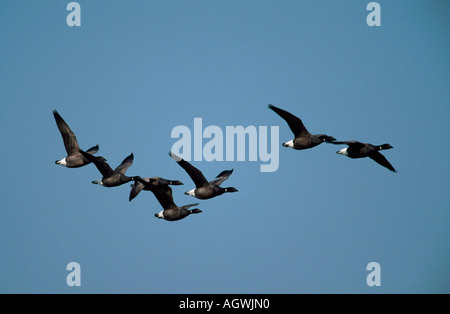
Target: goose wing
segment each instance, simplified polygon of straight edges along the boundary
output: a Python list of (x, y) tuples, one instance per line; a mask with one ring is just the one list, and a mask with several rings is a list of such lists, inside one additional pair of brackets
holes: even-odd
[(153, 193), (164, 210), (171, 209), (175, 207), (176, 207), (172, 197), (159, 187), (144, 181), (142, 178), (138, 178), (137, 180), (148, 188)]
[(233, 169), (231, 170), (227, 170), (223, 171), (217, 176), (215, 180), (211, 181), (210, 184), (214, 185), (219, 186), (226, 180), (227, 180), (232, 173), (233, 173)]
[(384, 167), (385, 167), (393, 172), (397, 172), (394, 168), (389, 162), (381, 153), (377, 152), (372, 152), (374, 153), (369, 154), (369, 158), (370, 158), (376, 162)]
[(89, 148), (86, 152), (90, 154), (92, 154), (92, 155), (97, 153), (99, 149), (99, 145), (96, 145), (96, 146)]
[(310, 134), (304, 125), (301, 119), (286, 111), (282, 109), (276, 107), (272, 105), (269, 105), (269, 108), (273, 110), (275, 112), (286, 121), (289, 126), (289, 127), (294, 134), (296, 138), (304, 136)]
[(184, 169), (193, 181), (195, 184), (197, 188), (198, 188), (208, 183), (208, 182), (200, 170), (196, 168), (181, 158), (172, 153), (169, 153), (170, 156)]
[(102, 175), (106, 178), (111, 176), (115, 173), (103, 157), (99, 156), (94, 156), (88, 153), (81, 150), (78, 151), (88, 160), (94, 164)]
[[(129, 200), (131, 202), (145, 187), (146, 186), (142, 183), (138, 181), (134, 181), (136, 182), (131, 185), (132, 187), (130, 191)], [(143, 178), (146, 179), (148, 178)]]
[(114, 171), (115, 173), (119, 173), (125, 175), (127, 169), (133, 164), (134, 156), (132, 152), (130, 155), (125, 158), (122, 162)]
[(62, 136), (65, 148), (68, 155), (75, 155), (79, 153), (79, 147), (76, 136), (75, 135), (68, 125), (64, 120), (59, 114), (57, 110), (53, 110), (53, 114), (58, 128)]

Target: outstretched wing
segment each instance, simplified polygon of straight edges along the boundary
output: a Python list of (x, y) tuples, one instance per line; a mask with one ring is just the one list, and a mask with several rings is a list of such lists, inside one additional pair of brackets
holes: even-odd
[(137, 178), (138, 182), (142, 184), (147, 188), (153, 193), (164, 210), (170, 209), (176, 206), (174, 202), (172, 197), (159, 187), (144, 181), (142, 178)]
[(64, 120), (59, 114), (57, 110), (53, 110), (53, 114), (58, 128), (62, 136), (65, 148), (68, 155), (74, 155), (78, 154), (79, 147), (76, 136)]
[(269, 104), (269, 108), (276, 112), (277, 114), (285, 120), (296, 137), (301, 137), (309, 134), (301, 119), (282, 109), (281, 109)]
[(208, 182), (200, 170), (196, 168), (181, 158), (170, 152), (169, 155), (184, 169), (193, 181), (195, 184), (197, 188), (198, 188), (208, 183)]
[(93, 154), (97, 153), (99, 149), (99, 145), (96, 145), (96, 146), (89, 148), (86, 152), (93, 155)]
[(127, 169), (133, 164), (134, 156), (132, 152), (128, 157), (125, 158), (122, 162), (114, 171), (115, 173), (119, 173), (125, 175)]
[(209, 183), (213, 185), (219, 186), (226, 180), (227, 180), (232, 173), (233, 173), (233, 169), (231, 170), (226, 170), (222, 172), (217, 176), (215, 180), (214, 180)]
[(369, 157), (379, 164), (394, 172), (397, 172), (394, 168), (382, 154), (378, 152), (374, 152), (370, 154), (369, 153)]
[(104, 177), (108, 177), (113, 176), (114, 172), (107, 162), (106, 162), (104, 158), (100, 156), (94, 156), (88, 153), (83, 151), (80, 149), (79, 151), (84, 157), (95, 165), (99, 171), (103, 176)]
[(131, 202), (144, 188), (145, 187), (144, 184), (138, 181), (136, 181), (132, 186), (129, 197), (129, 201)]

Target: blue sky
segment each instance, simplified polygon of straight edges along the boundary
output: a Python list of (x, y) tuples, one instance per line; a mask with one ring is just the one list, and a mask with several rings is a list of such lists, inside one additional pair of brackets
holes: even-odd
[[(0, 82), (2, 165), (0, 227), (0, 293), (450, 293), (449, 176), (448, 158), (450, 78), (449, 1), (380, 1), (382, 27), (369, 27), (366, 23), (368, 1), (185, 1), (80, 1), (82, 27), (67, 27), (67, 1), (1, 1), (0, 6)], [(197, 201), (183, 193), (195, 186), (185, 172), (167, 154), (176, 140), (170, 137), (173, 128), (183, 124), (193, 130), (194, 118), (203, 118), (203, 126), (280, 126), (279, 171), (261, 174), (258, 162), (192, 162), (211, 180), (223, 170), (234, 168), (234, 173), (224, 185), (237, 187), (239, 192), (200, 202), (201, 213), (177, 222), (166, 222), (153, 217), (161, 208), (151, 192), (143, 192), (132, 203), (128, 202), (129, 185), (109, 189), (90, 183), (102, 177), (93, 165), (78, 169), (66, 169), (53, 162), (66, 156), (63, 143), (51, 113), (56, 108), (74, 131), (82, 148), (100, 144), (100, 152), (114, 168), (133, 151), (135, 159), (128, 175), (155, 176), (181, 180), (185, 185), (174, 187), (174, 200), (179, 206)], [(400, 173), (394, 174), (369, 159), (354, 160), (335, 154), (341, 146), (323, 144), (308, 151), (295, 151), (280, 146), (293, 137), (285, 122), (266, 106), (271, 103), (300, 116), (311, 133), (324, 133), (342, 140), (358, 140), (375, 144), (389, 143), (395, 148), (383, 153)], [(67, 266), (71, 262), (80, 263), (82, 287), (66, 286)], [(366, 265), (377, 261), (381, 267), (381, 287), (368, 287)]]

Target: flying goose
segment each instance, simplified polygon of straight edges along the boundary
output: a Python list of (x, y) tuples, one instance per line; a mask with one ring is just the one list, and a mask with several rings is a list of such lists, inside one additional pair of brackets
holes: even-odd
[(90, 154), (81, 150), (79, 151), (83, 156), (94, 164), (103, 176), (101, 180), (92, 181), (93, 184), (98, 184), (107, 187), (113, 187), (122, 185), (136, 179), (136, 177), (129, 177), (125, 175), (128, 168), (132, 165), (134, 157), (133, 153), (124, 159), (122, 163), (114, 170), (110, 167), (105, 158), (100, 156), (97, 157)]
[(388, 161), (379, 151), (384, 150), (392, 149), (393, 147), (389, 144), (385, 144), (376, 146), (368, 143), (363, 143), (356, 141), (336, 141), (330, 143), (335, 144), (344, 144), (349, 146), (337, 152), (339, 154), (352, 158), (361, 158), (368, 157), (372, 159), (379, 164), (394, 172), (398, 172), (394, 168)]
[[(55, 161), (56, 164), (70, 168), (78, 168), (86, 165), (90, 163), (90, 161), (83, 157), (83, 156), (79, 151), (79, 147), (76, 136), (56, 110), (53, 110), (53, 114), (58, 128), (61, 134), (67, 154), (67, 157), (60, 160)], [(88, 153), (93, 154), (97, 153), (99, 149), (99, 145), (97, 145), (87, 150)]]
[(199, 204), (191, 204), (179, 207), (174, 203), (172, 196), (158, 186), (146, 181), (139, 177), (135, 180), (145, 186), (145, 189), (152, 191), (155, 196), (160, 204), (163, 208), (163, 210), (155, 214), (155, 217), (169, 221), (174, 221), (183, 219), (191, 214), (196, 214), (203, 212), (197, 208), (189, 210), (190, 207), (196, 206)]
[[(172, 197), (172, 190), (170, 186), (168, 185), (183, 185), (183, 183), (179, 181), (175, 180), (169, 180), (158, 177), (148, 178), (149, 177), (144, 177), (140, 179), (144, 181), (146, 181), (145, 182), (154, 186), (160, 187), (161, 189), (171, 197)], [(131, 185), (132, 188), (130, 192), (129, 201), (131, 201), (143, 190), (147, 191), (151, 191), (147, 186), (140, 182), (136, 180), (134, 184)]]
[(295, 136), (293, 140), (281, 144), (285, 147), (289, 147), (298, 150), (308, 149), (316, 146), (324, 142), (330, 142), (336, 140), (335, 138), (327, 135), (322, 134), (314, 135), (308, 132), (301, 119), (284, 110), (269, 104), (269, 108), (276, 112), (280, 117), (284, 119)]
[(215, 180), (208, 182), (200, 170), (196, 168), (181, 158), (170, 152), (169, 154), (187, 173), (196, 185), (196, 188), (184, 193), (187, 195), (191, 195), (199, 199), (209, 199), (221, 195), (225, 193), (238, 192), (237, 188), (231, 187), (224, 188), (220, 187), (223, 181), (227, 180), (231, 174), (232, 174), (233, 170), (226, 170), (222, 172), (217, 176)]

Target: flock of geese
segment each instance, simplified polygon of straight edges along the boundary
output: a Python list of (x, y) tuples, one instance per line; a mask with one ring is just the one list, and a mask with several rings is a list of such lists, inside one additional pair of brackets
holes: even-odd
[[(91, 182), (107, 187), (116, 187), (132, 181), (129, 201), (133, 200), (142, 190), (152, 192), (164, 210), (157, 213), (155, 217), (169, 221), (174, 221), (182, 219), (192, 214), (197, 214), (202, 212), (199, 208), (189, 209), (200, 203), (178, 206), (174, 203), (171, 185), (184, 185), (179, 180), (169, 180), (159, 177), (126, 176), (126, 172), (133, 163), (134, 155), (130, 154), (113, 170), (103, 156), (93, 156), (100, 150), (98, 145), (90, 148), (86, 151), (81, 150), (74, 133), (55, 109), (53, 113), (58, 128), (61, 134), (67, 154), (65, 158), (59, 160), (55, 163), (69, 168), (78, 168), (93, 163), (101, 174), (102, 179)], [(340, 145), (348, 145), (336, 153), (352, 158), (363, 158), (368, 157), (393, 172), (397, 172), (394, 168), (379, 151), (394, 148), (389, 144), (375, 145), (353, 141), (337, 141), (334, 137), (323, 134), (314, 135), (308, 132), (301, 119), (282, 109), (269, 105), (269, 108), (285, 120), (294, 135), (294, 139), (284, 143), (281, 145), (298, 150), (310, 149), (324, 142)], [(181, 158), (170, 152), (169, 154), (178, 165), (183, 168), (195, 184), (195, 188), (184, 193), (198, 199), (205, 200), (227, 193), (239, 192), (235, 187), (221, 187), (222, 183), (229, 178), (233, 170), (222, 171), (214, 180), (208, 181), (200, 170)]]

